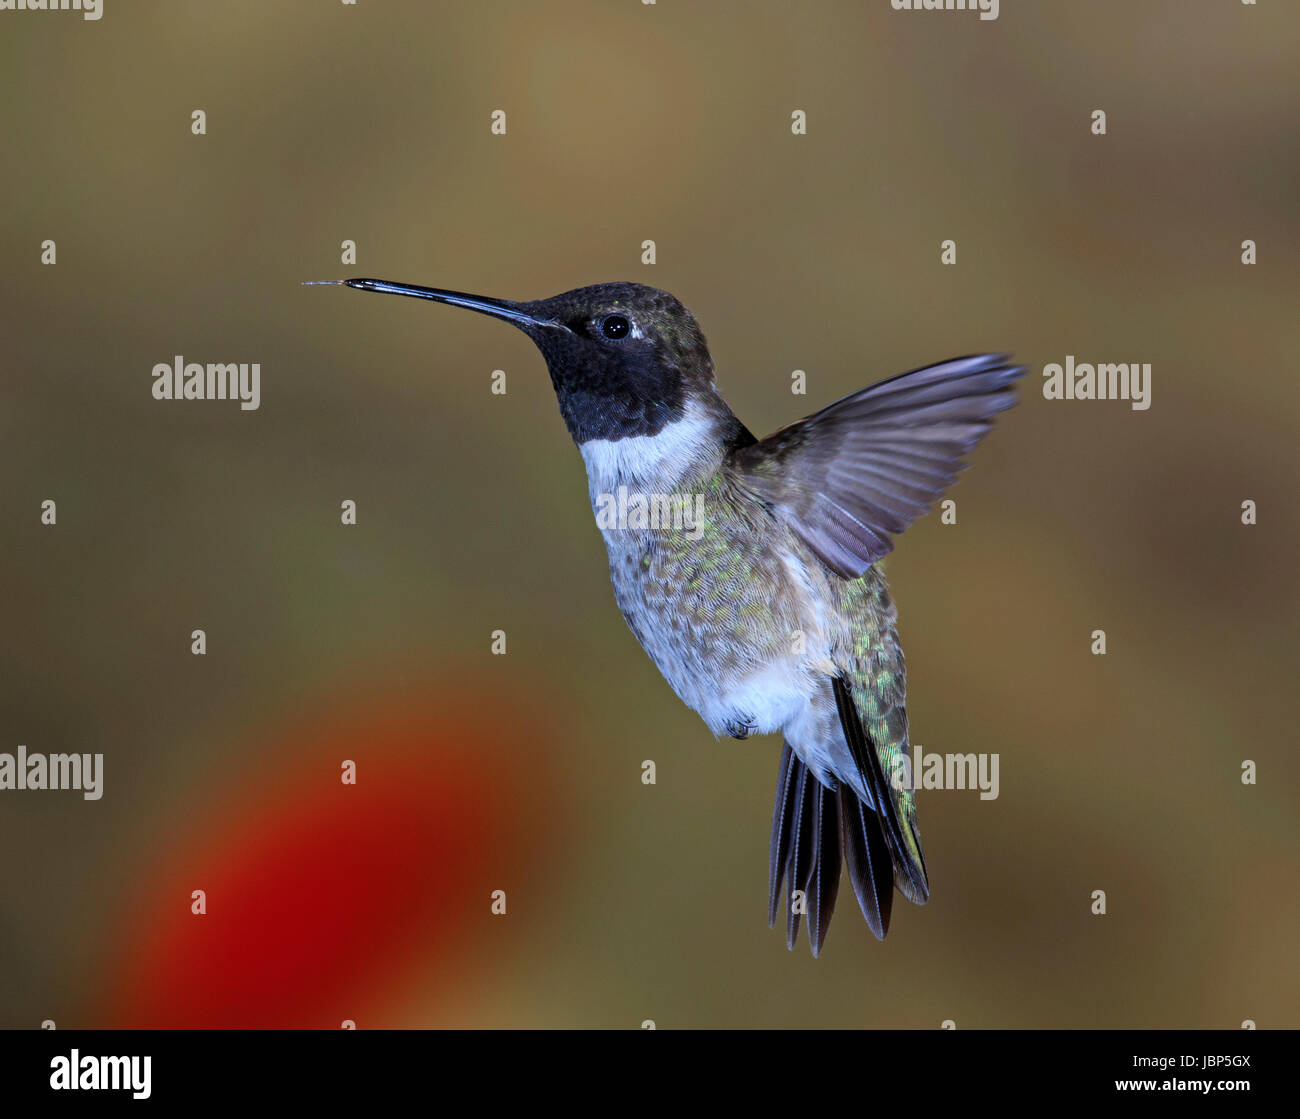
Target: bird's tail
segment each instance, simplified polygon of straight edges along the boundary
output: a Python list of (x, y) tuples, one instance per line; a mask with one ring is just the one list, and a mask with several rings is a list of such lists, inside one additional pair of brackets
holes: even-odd
[(773, 817), (770, 853), (769, 928), (775, 925), (783, 886), (786, 882), (786, 934), (788, 947), (793, 949), (802, 915), (808, 915), (813, 956), (819, 955), (835, 904), (841, 868), (840, 793), (830, 791), (809, 770), (786, 741), (781, 758)]
[(832, 791), (812, 774), (786, 742), (781, 757), (770, 844), (769, 926), (775, 926), (781, 903), (785, 902), (787, 947), (794, 948), (802, 916), (807, 916), (811, 954), (818, 956), (825, 939), (837, 896), (842, 863), (848, 863), (850, 880), (866, 921), (877, 938), (883, 938), (888, 929), (894, 883), (892, 861), (877, 814), (865, 805), (846, 784)]
[[(784, 899), (787, 947), (793, 949), (802, 917), (807, 915), (810, 946), (814, 957), (819, 956), (835, 905), (842, 865), (847, 866), (850, 883), (866, 922), (875, 936), (883, 940), (889, 928), (895, 882), (895, 862), (899, 861), (899, 887), (908, 898), (922, 904), (929, 894), (922, 864), (919, 887), (903, 850), (895, 853), (887, 835), (899, 822), (891, 818), (894, 805), (887, 791), (879, 799), (883, 812), (861, 798), (845, 781), (833, 790), (820, 782), (786, 742), (781, 757), (771, 833), (769, 876), (769, 926), (774, 926)], [(910, 819), (903, 825), (910, 833), (915, 821)]]

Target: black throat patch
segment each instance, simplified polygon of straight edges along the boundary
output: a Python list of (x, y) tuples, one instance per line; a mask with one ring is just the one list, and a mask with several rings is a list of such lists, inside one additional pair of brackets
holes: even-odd
[(595, 439), (615, 441), (631, 437), (657, 435), (669, 424), (681, 419), (685, 411), (685, 387), (681, 369), (650, 346), (624, 349), (614, 355), (564, 331), (554, 330), (535, 338), (545, 357), (562, 415), (575, 444)]

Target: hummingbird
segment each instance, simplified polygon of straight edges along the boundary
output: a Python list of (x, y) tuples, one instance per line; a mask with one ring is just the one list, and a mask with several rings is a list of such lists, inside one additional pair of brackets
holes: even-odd
[[(460, 307), (512, 323), (531, 338), (545, 359), (564, 422), (585, 463), (589, 494), (606, 545), (616, 601), (630, 629), (678, 697), (718, 736), (783, 735), (769, 845), (768, 924), (784, 914), (787, 947), (793, 950), (804, 915), (812, 955), (821, 954), (844, 868), (870, 932), (882, 940), (890, 926), (894, 888), (917, 905), (929, 899), (929, 885), (910, 780), (905, 668), (895, 608), (879, 564), (900, 534), (944, 494), (998, 414), (1016, 403), (1013, 382), (1025, 373), (1004, 354), (969, 355), (900, 374), (856, 391), (760, 440), (738, 419), (717, 389), (713, 359), (695, 317), (673, 294), (632, 282), (603, 283), (535, 301), (517, 302), (410, 284), (362, 278), (324, 282)], [(606, 516), (617, 493), (628, 516)]]

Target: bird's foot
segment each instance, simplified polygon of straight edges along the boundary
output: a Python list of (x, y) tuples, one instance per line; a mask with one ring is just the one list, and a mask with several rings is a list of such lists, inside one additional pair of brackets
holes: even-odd
[(731, 737), (740, 740), (748, 739), (757, 729), (757, 725), (752, 716), (741, 716), (727, 722), (725, 726), (726, 733)]

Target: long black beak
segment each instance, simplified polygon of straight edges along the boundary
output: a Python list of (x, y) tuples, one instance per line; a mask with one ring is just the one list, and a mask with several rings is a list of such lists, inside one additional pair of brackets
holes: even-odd
[(524, 310), (520, 305), (504, 300), (467, 294), (450, 290), (364, 278), (355, 278), (339, 281), (307, 281), (306, 285), (327, 284), (347, 286), (359, 290), (399, 295), (428, 300), (468, 309), (508, 321), (522, 327), (535, 326), (562, 326), (552, 319), (540, 319)]

